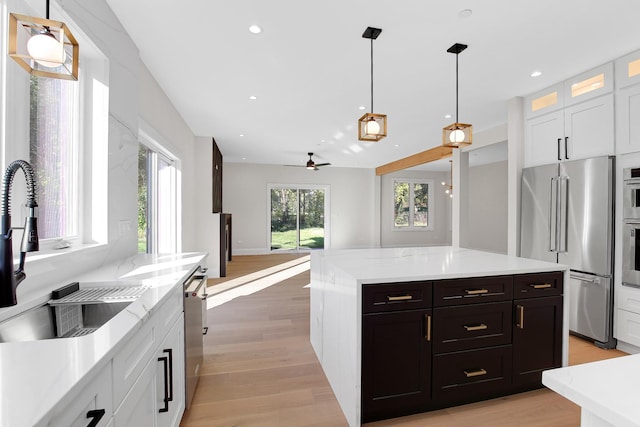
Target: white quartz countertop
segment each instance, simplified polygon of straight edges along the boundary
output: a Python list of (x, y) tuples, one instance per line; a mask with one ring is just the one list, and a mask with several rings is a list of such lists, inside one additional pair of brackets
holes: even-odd
[(617, 427), (640, 427), (640, 390), (638, 386), (640, 382), (640, 354), (639, 354), (545, 371), (542, 376), (542, 381), (544, 385), (580, 406), (585, 410), (595, 415)]
[(177, 284), (181, 285), (196, 267), (204, 262), (206, 253), (189, 253), (170, 255), (139, 255), (104, 267), (75, 279), (80, 282), (80, 287), (134, 285), (151, 287), (144, 294), (94, 333), (82, 337), (20, 342), (0, 343), (0, 426), (32, 426), (39, 421), (74, 387), (83, 386), (89, 374), (106, 364), (117, 346), (139, 329), (158, 303), (162, 301)]
[(564, 265), (499, 254), (445, 246), (435, 246), (431, 247), (395, 248), (332, 250), (323, 251), (322, 257), (334, 267), (339, 268), (354, 278), (360, 283), (385, 283), (401, 281), (427, 280), (512, 274), (520, 274), (532, 272), (559, 271), (567, 269)]

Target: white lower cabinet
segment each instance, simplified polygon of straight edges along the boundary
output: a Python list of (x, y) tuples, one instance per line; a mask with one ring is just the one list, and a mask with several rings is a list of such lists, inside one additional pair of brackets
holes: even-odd
[(185, 407), (185, 384), (183, 323), (184, 319), (182, 313), (176, 320), (151, 359), (148, 362), (114, 413), (114, 427), (128, 427), (132, 426), (149, 427), (178, 427)]
[(155, 382), (156, 366), (155, 362), (151, 361), (147, 365), (116, 411), (114, 417), (114, 427), (127, 427), (131, 426), (148, 427), (156, 427), (155, 419), (156, 415)]
[(175, 323), (161, 345), (156, 356), (156, 407), (157, 427), (178, 427), (185, 408), (185, 390), (184, 345), (184, 316), (182, 315)]
[(111, 364), (109, 364), (86, 386), (70, 399), (70, 403), (65, 406), (63, 402), (60, 411), (54, 414), (47, 425), (50, 427), (107, 427), (110, 423), (113, 412), (112, 399), (112, 389), (111, 385), (112, 377)]

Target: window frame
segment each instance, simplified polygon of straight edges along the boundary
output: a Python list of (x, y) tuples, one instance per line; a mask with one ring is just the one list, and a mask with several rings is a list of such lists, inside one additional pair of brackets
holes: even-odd
[[(147, 248), (146, 253), (154, 254), (181, 251), (181, 206), (178, 202), (181, 198), (181, 189), (180, 180), (181, 162), (179, 156), (174, 153), (174, 149), (148, 124), (140, 119), (138, 143), (146, 147), (148, 151), (147, 162), (148, 173), (147, 178)], [(163, 198), (168, 196), (168, 204), (169, 218), (164, 219), (168, 222), (168, 235), (160, 236), (158, 220), (159, 216), (158, 197), (155, 191), (158, 187), (158, 167), (161, 161), (165, 162), (170, 168), (169, 172), (170, 191), (162, 191)], [(158, 252), (160, 248), (166, 248), (168, 244), (169, 251)]]
[[(295, 190), (324, 190), (324, 249), (331, 249), (331, 225), (331, 202), (330, 185), (312, 184), (279, 184), (267, 183), (266, 200), (267, 219), (266, 228), (266, 247), (267, 253), (305, 252), (309, 252), (315, 249), (300, 248), (285, 250), (274, 251), (270, 249), (271, 241), (271, 191), (274, 189), (280, 189), (285, 188)], [(299, 216), (297, 220), (299, 230)]]
[[(75, 223), (76, 235), (40, 240), (39, 256), (54, 253), (62, 240), (75, 248), (108, 243), (106, 199), (103, 195), (108, 193), (108, 168), (105, 159), (108, 153), (109, 93), (109, 61), (105, 54), (89, 39), (65, 12), (57, 2), (51, 2), (51, 18), (65, 22), (71, 27), (82, 48), (80, 52), (80, 74), (74, 91), (78, 94), (74, 107), (73, 131), (77, 156), (75, 170), (77, 187), (73, 190), (77, 193)], [(30, 99), (30, 76), (7, 55), (6, 31), (0, 35), (1, 48), (0, 73), (3, 86), (0, 95), (4, 98), (0, 105), (1, 128), (0, 141), (2, 148), (1, 166), (5, 167), (14, 159), (29, 159)], [(0, 3), (0, 8), (6, 12), (0, 19), (1, 24), (8, 22), (8, 8), (12, 12), (35, 16), (39, 16), (39, 5), (30, 0), (19, 3), (5, 0)], [(23, 179), (15, 179), (11, 198), (19, 202), (26, 198)], [(12, 207), (12, 226), (17, 227), (26, 213), (20, 203), (14, 203)], [(14, 245), (21, 240), (17, 234), (14, 238)], [(27, 257), (28, 262), (38, 256)]]
[[(435, 228), (435, 209), (434, 190), (435, 180), (423, 178), (401, 178), (399, 177), (392, 180), (391, 197), (391, 218), (393, 231), (405, 232), (428, 231), (433, 231)], [(407, 183), (409, 186), (409, 226), (397, 226), (395, 220), (395, 209), (396, 183)], [(414, 198), (414, 184), (425, 184), (428, 186), (427, 219), (427, 226), (414, 226), (414, 213), (415, 209)]]

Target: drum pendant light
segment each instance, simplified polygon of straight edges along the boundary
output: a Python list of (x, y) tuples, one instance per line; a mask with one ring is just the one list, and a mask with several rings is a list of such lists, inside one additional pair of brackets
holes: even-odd
[(456, 54), (456, 122), (443, 128), (443, 140), (442, 145), (444, 146), (456, 148), (462, 146), (471, 145), (472, 141), (472, 124), (459, 123), (458, 116), (458, 94), (459, 90), (458, 71), (458, 55), (468, 47), (467, 45), (456, 43), (447, 50), (447, 52)]
[(358, 121), (358, 139), (362, 141), (378, 141), (387, 136), (387, 116), (383, 114), (377, 114), (373, 113), (373, 41), (379, 36), (382, 31), (381, 29), (371, 27), (367, 27), (362, 36), (364, 38), (370, 39), (371, 43), (371, 112), (363, 115)]
[(46, 19), (10, 13), (9, 20), (9, 39), (8, 54), (24, 69), (32, 75), (69, 80), (78, 80), (78, 72), (79, 46), (74, 36), (63, 22), (49, 20), (49, 0), (46, 0)]

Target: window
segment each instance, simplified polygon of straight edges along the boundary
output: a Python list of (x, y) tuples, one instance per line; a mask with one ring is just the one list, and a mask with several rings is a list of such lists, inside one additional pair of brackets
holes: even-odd
[(39, 239), (66, 239), (76, 237), (78, 233), (78, 153), (75, 121), (77, 116), (78, 91), (76, 82), (70, 81), (32, 76), (30, 80), (30, 115), (29, 160), (34, 169), (37, 186), (38, 218)]
[(432, 200), (433, 180), (411, 179), (398, 179), (393, 181), (394, 191), (394, 226), (396, 230), (433, 230), (433, 225)]
[(144, 253), (173, 253), (178, 251), (177, 224), (177, 175), (176, 160), (144, 131), (140, 130), (140, 136), (143, 141), (139, 144), (138, 161), (138, 251)]
[(282, 250), (319, 249), (328, 247), (327, 225), (326, 221), (328, 210), (328, 198), (329, 188), (325, 186), (315, 186), (311, 185), (301, 186), (273, 186), (268, 187), (270, 204), (270, 232), (269, 239), (271, 251)]

